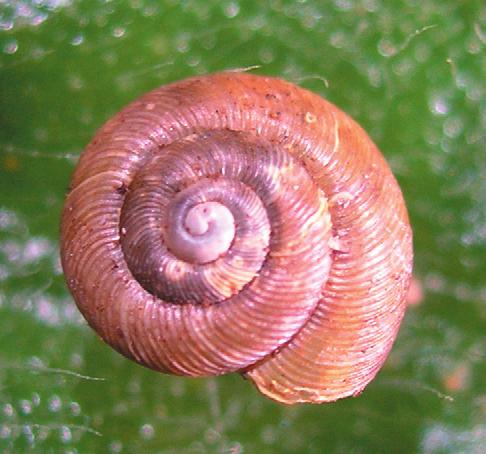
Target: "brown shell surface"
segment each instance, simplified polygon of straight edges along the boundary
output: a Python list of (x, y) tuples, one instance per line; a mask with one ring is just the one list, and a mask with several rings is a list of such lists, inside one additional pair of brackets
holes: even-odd
[[(391, 349), (406, 307), (405, 299), (412, 271), (412, 235), (402, 194), (385, 160), (361, 127), (342, 111), (315, 94), (280, 79), (230, 72), (192, 78), (164, 86), (137, 99), (107, 122), (84, 151), (75, 170), (63, 212), (61, 231), (61, 258), (68, 286), (89, 325), (110, 345), (125, 356), (152, 369), (180, 375), (203, 376), (239, 371), (252, 380), (264, 395), (284, 403), (332, 401), (361, 392), (377, 373)], [(184, 262), (167, 246), (164, 235), (174, 218), (173, 209), (187, 193), (191, 201), (217, 201), (227, 206), (235, 217), (236, 233), (229, 251), (214, 261), (203, 265)]]

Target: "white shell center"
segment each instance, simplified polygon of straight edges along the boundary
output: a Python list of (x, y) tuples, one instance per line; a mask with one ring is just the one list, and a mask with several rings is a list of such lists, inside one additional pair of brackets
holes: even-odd
[(230, 247), (235, 235), (235, 227), (234, 218), (230, 210), (225, 206), (218, 202), (204, 202), (196, 205), (189, 209), (184, 220), (184, 226), (187, 232), (192, 238), (191, 245), (193, 249), (189, 254), (194, 262), (202, 264), (210, 262), (215, 260), (227, 251)]

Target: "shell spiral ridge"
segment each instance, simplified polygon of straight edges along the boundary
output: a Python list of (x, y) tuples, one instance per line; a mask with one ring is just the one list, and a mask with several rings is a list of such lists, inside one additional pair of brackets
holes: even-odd
[(152, 91), (127, 106), (100, 129), (79, 160), (65, 204), (61, 228), (61, 257), (67, 283), (77, 304), (90, 325), (110, 346), (139, 363), (162, 372), (191, 376), (214, 375), (239, 371), (249, 377), (264, 394), (281, 402), (327, 402), (361, 392), (381, 367), (392, 345), (405, 309), (405, 297), (412, 269), (412, 236), (401, 192), (384, 159), (363, 130), (350, 117), (317, 95), (279, 79), (236, 73), (221, 73), (179, 81)]

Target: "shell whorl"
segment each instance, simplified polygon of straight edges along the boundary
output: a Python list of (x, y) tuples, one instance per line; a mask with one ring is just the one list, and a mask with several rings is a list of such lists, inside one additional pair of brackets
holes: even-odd
[(146, 94), (121, 111), (102, 127), (80, 158), (64, 208), (61, 230), (61, 258), (68, 286), (87, 321), (107, 343), (126, 356), (146, 366), (167, 373), (196, 376), (240, 372), (251, 378), (264, 394), (283, 403), (331, 401), (360, 392), (379, 370), (393, 344), (404, 310), (412, 263), (411, 234), (406, 209), (398, 186), (385, 161), (364, 131), (344, 113), (318, 96), (282, 80), (239, 73), (222, 73), (175, 82)]

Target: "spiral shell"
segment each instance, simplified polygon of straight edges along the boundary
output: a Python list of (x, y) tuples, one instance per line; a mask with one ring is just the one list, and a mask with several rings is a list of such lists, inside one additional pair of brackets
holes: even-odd
[(349, 117), (324, 99), (282, 80), (241, 73), (220, 73), (169, 84), (143, 96), (106, 122), (81, 156), (74, 174), (62, 217), (61, 256), (67, 284), (89, 325), (114, 349), (144, 366), (167, 373), (194, 376), (215, 375), (238, 371), (251, 379), (263, 394), (282, 403), (325, 402), (360, 393), (381, 367), (395, 339), (405, 308), (405, 299), (412, 268), (412, 236), (401, 192), (382, 156), (363, 130)]

